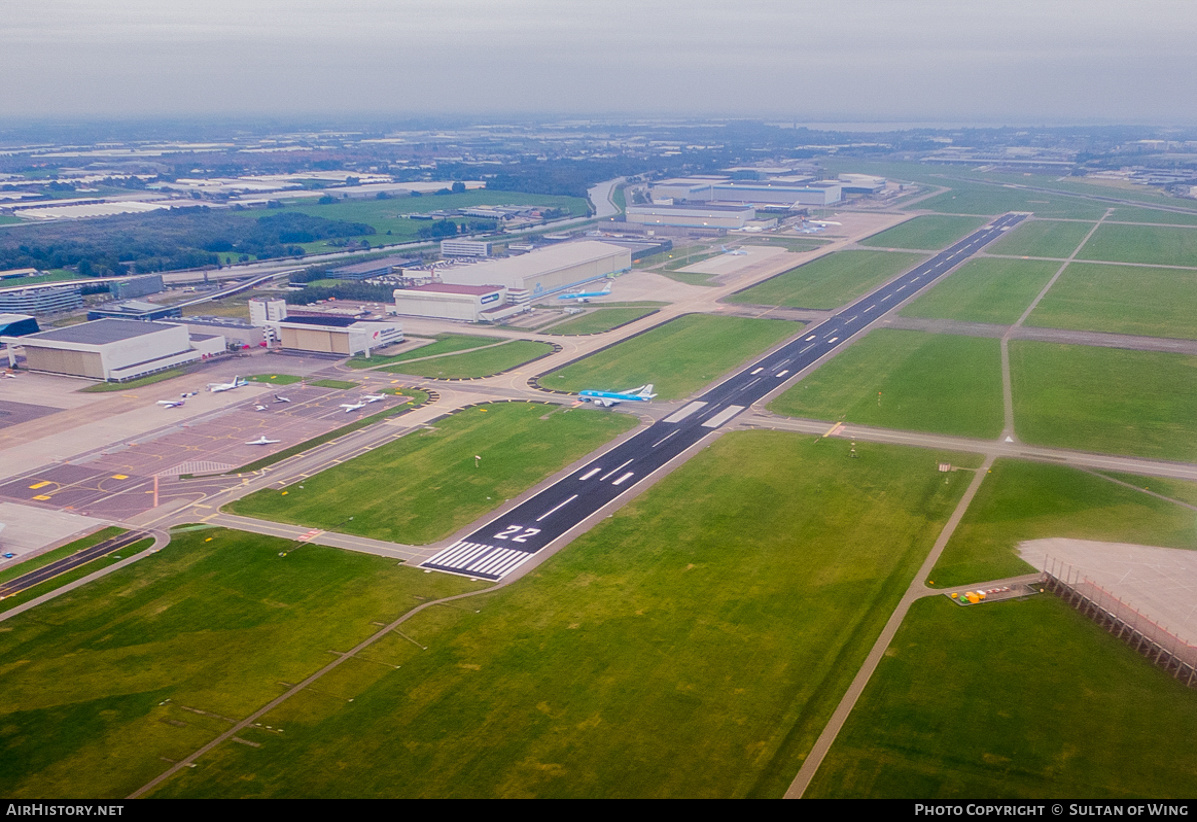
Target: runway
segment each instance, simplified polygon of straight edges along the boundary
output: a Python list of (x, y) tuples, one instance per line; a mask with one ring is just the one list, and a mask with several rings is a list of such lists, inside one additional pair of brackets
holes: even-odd
[(420, 566), (495, 581), (512, 573), (550, 544), (710, 434), (732, 421), (749, 406), (782, 386), (944, 274), (959, 265), (1026, 217), (1022, 214), (1007, 214), (866, 296), (749, 365), (702, 396), (428, 559)]

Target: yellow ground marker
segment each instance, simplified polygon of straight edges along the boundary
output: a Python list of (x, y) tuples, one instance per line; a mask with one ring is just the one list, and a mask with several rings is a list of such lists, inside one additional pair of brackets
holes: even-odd
[(42, 481), (29, 486), (29, 490), (35, 490), (46, 486), (52, 483), (49, 481)]
[(128, 475), (118, 474), (117, 474), (112, 476), (113, 479), (118, 480), (123, 480), (128, 479)]
[(844, 422), (838, 422), (830, 428), (823, 436), (825, 438), (829, 437), (835, 434), (844, 427)]
[(34, 500), (43, 501), (51, 499), (51, 497), (47, 495), (37, 495), (32, 498)]

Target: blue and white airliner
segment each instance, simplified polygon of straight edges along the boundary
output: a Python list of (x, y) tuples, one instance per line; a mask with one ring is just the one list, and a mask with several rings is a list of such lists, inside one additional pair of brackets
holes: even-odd
[(616, 405), (622, 402), (648, 402), (657, 395), (653, 392), (653, 383), (623, 392), (609, 392), (589, 389), (581, 390), (580, 395), (584, 402), (591, 402), (598, 406), (609, 407)]
[(558, 296), (558, 300), (573, 300), (582, 303), (588, 303), (591, 299), (610, 295), (612, 287), (609, 281), (604, 290), (593, 292), (574, 292)]

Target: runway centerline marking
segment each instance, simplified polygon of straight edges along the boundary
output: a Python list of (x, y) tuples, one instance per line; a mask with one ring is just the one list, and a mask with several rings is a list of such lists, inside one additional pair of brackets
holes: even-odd
[(578, 495), (574, 494), (567, 499), (536, 519), (537, 523), (545, 519), (562, 507), (576, 499)]
[(675, 429), (674, 431), (667, 435), (663, 438), (659, 440), (650, 447), (654, 448), (661, 444), (681, 431), (681, 429)]
[(600, 481), (604, 481), (611, 476), (632, 462), (635, 458), (630, 458), (619, 466), (601, 477), (600, 476)]

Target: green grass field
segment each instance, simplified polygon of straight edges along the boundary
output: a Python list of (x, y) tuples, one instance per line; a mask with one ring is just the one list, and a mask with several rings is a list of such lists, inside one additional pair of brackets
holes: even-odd
[(1105, 213), (1107, 205), (1079, 199), (997, 186), (984, 185), (944, 178), (937, 183), (950, 187), (951, 191), (918, 202), (914, 208), (952, 214), (998, 215), (1011, 211), (1029, 211), (1040, 217), (1053, 217), (1097, 220)]
[(1054, 258), (1067, 258), (1075, 251), (1092, 227), (1093, 223), (1034, 219), (1025, 220), (987, 249), (988, 253), (1006, 255)]
[(978, 228), (985, 222), (984, 218), (931, 215), (918, 217), (863, 240), (859, 243), (864, 246), (936, 251), (945, 248)]
[[(1083, 471), (1056, 465), (998, 459), (930, 576), (936, 586), (964, 586), (1034, 571), (1017, 554), (1018, 545), (1025, 540), (1055, 537), (1136, 543), (1197, 550), (1197, 531), (1193, 526), (1193, 511)], [(1166, 481), (1137, 476), (1136, 483), (1161, 493), (1168, 488)], [(1181, 482), (1190, 494), (1197, 492), (1197, 486)]]
[(995, 339), (934, 334), (878, 328), (774, 400), (768, 408), (776, 413), (815, 419), (840, 420), (874, 426), (988, 438), (998, 436), (1003, 424), (999, 341)]
[(331, 379), (321, 379), (308, 382), (307, 384), (316, 387), (321, 387), (339, 390), (349, 390), (357, 387), (359, 383), (350, 381)]
[(831, 309), (844, 305), (925, 259), (924, 255), (896, 252), (874, 251), (842, 251), (815, 260), (771, 278), (760, 284), (726, 298), (731, 303), (772, 305), (820, 309)]
[(245, 378), (247, 381), (277, 385), (288, 385), (302, 382), (303, 378), (299, 376), (286, 374), (262, 374), (258, 375), (253, 375)]
[(436, 379), (465, 379), (485, 377), (508, 371), (552, 352), (553, 346), (543, 342), (524, 340), (514, 340), (492, 347), (429, 359), (404, 362), (385, 366), (378, 370), (393, 373), (419, 376)]
[(184, 368), (173, 368), (140, 378), (120, 383), (112, 382), (103, 382), (90, 385), (79, 390), (80, 393), (105, 393), (135, 389), (171, 379), (189, 373), (190, 369)]
[(938, 474), (935, 452), (870, 445), (857, 461), (810, 438), (775, 432), (730, 433), (526, 577), (506, 589), (416, 617), (401, 628), (424, 652), (396, 637), (398, 668), (362, 681), (344, 680), (273, 712), (264, 722), (287, 730), (284, 736), (253, 729), (245, 738), (262, 746), (224, 745), (162, 787), (156, 796), (780, 797), (970, 478), (965, 472)]
[(1057, 328), (1100, 331), (1137, 335), (1193, 339), (1197, 336), (1197, 268), (1190, 271), (1134, 266), (1072, 263), (1026, 321), (1028, 325)]
[(583, 315), (577, 316), (544, 330), (544, 333), (556, 335), (583, 335), (603, 333), (656, 312), (658, 308), (646, 307), (637, 308), (629, 307), (627, 308), (600, 308)]
[[(294, 542), (218, 529), (176, 534), (166, 549), (5, 622), (0, 633), (0, 776), (0, 791), (10, 798), (122, 798), (230, 726), (223, 717), (242, 718), (335, 658), (330, 651), (345, 651), (420, 602), (482, 586), (450, 575), (426, 575), (387, 559), (307, 544), (280, 559), (278, 552), (296, 547)], [(383, 676), (391, 668), (377, 664), (363, 676)]]
[(978, 258), (967, 262), (949, 276), (937, 282), (933, 288), (902, 309), (900, 316), (949, 319), (969, 322), (992, 323), (1007, 325), (1015, 323), (1059, 267), (1059, 263), (1047, 261)]
[[(552, 406), (526, 403), (497, 403), (465, 409), (435, 423), (432, 430), (415, 432), (284, 488), (261, 490), (227, 506), (235, 514), (301, 524), (408, 544), (427, 544), (448, 535), (634, 426), (635, 418), (587, 409), (562, 410)], [(476, 469), (474, 455), (483, 457)]]
[(423, 358), (473, 349), (502, 342), (504, 338), (467, 335), (444, 334), (437, 335), (434, 342), (411, 349), (398, 354), (385, 356), (376, 354), (368, 358), (358, 355), (347, 361), (348, 367), (356, 369), (363, 369)]
[(1197, 225), (1197, 213), (1165, 211), (1153, 209), (1116, 206), (1108, 221), (1120, 222), (1120, 221), (1148, 223), (1170, 225)]
[(540, 386), (550, 389), (573, 392), (589, 389), (620, 391), (652, 382), (660, 400), (674, 400), (688, 396), (746, 360), (801, 330), (801, 324), (778, 320), (766, 320), (708, 315), (685, 315), (540, 377)]
[(1015, 341), (1010, 346), (1016, 431), (1021, 439), (1030, 443), (1171, 460), (1197, 461), (1197, 357), (1166, 353)]
[(1102, 224), (1078, 254), (1078, 260), (1126, 262), (1149, 264), (1197, 267), (1197, 228)]
[(1190, 743), (1197, 731), (1197, 702), (1190, 691), (1050, 594), (1030, 600), (961, 608), (940, 597), (916, 602), (807, 792), (807, 797), (860, 798), (898, 797), (939, 800), (1060, 798), (1129, 799), (1188, 797), (1197, 793), (1197, 758)]
[[(537, 205), (568, 210), (573, 216), (585, 216), (588, 212), (588, 203), (584, 198), (505, 191), (472, 190), (463, 193), (414, 197), (396, 197), (384, 200), (372, 199), (354, 199), (321, 205), (309, 199), (286, 201), (282, 209), (272, 209), (269, 213), (273, 215), (286, 212), (297, 212), (329, 219), (364, 223), (374, 227), (376, 234), (348, 238), (352, 240), (365, 240), (373, 246), (417, 240), (418, 229), (430, 223), (407, 219), (408, 214), (481, 205)], [(303, 244), (308, 253), (331, 248), (325, 241)], [(262, 217), (260, 212), (250, 210), (242, 213), (248, 218)]]

